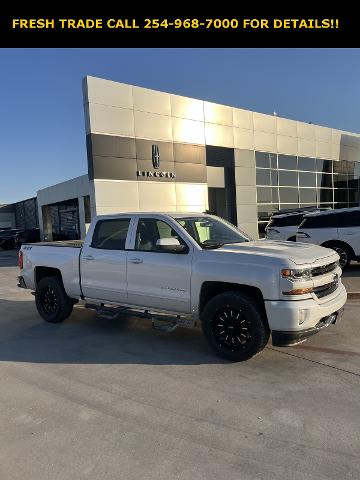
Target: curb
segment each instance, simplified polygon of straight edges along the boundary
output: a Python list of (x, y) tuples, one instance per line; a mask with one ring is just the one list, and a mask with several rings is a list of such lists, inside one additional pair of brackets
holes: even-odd
[(350, 299), (360, 299), (360, 292), (347, 292), (347, 298)]

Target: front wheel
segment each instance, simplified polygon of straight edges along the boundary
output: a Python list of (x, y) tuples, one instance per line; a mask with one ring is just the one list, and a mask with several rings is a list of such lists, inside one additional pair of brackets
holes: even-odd
[(329, 247), (337, 252), (339, 256), (340, 257), (339, 262), (342, 269), (343, 269), (347, 268), (350, 264), (351, 260), (351, 255), (349, 249), (340, 245), (336, 245), (336, 246)]
[(264, 349), (268, 341), (270, 333), (264, 315), (261, 311), (253, 298), (249, 295), (234, 291), (220, 294), (210, 300), (206, 305), (201, 315), (203, 331), (210, 345), (220, 357), (233, 361), (244, 361), (249, 359)]
[(73, 300), (69, 297), (67, 295), (62, 284), (61, 280), (56, 277), (46, 277), (39, 281), (35, 294), (35, 301), (38, 312), (43, 319), (48, 322), (53, 323), (61, 322), (71, 315), (73, 308)]

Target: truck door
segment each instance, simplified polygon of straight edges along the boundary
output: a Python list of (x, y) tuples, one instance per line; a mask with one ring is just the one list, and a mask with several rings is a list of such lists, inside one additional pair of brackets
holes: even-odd
[(128, 233), (130, 230), (131, 217), (120, 217), (113, 219), (103, 219), (98, 221), (95, 227), (90, 245), (86, 243), (83, 248), (80, 260), (80, 267), (82, 290), (85, 298), (98, 299), (106, 302), (127, 303), (127, 285), (126, 274), (127, 256), (126, 245)]
[[(178, 230), (163, 220), (149, 217), (139, 218), (137, 223), (134, 249), (128, 252), (127, 276), (128, 286), (128, 303), (135, 305), (185, 313), (190, 313), (190, 283), (191, 277), (192, 249), (181, 237)], [(160, 238), (176, 237), (180, 243), (186, 245), (186, 249), (180, 253), (172, 253), (161, 250), (156, 244)]]

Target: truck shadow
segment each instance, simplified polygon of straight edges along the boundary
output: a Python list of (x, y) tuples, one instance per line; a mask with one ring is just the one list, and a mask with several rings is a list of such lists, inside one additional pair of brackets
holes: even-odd
[(149, 321), (123, 316), (111, 320), (98, 318), (95, 313), (79, 306), (75, 307), (73, 314), (63, 324), (48, 324), (39, 317), (33, 301), (13, 301), (0, 299), (0, 361), (43, 363), (107, 364), (188, 365), (228, 363), (216, 357), (208, 346), (200, 330), (191, 330), (180, 327), (171, 333), (163, 333), (152, 329)]

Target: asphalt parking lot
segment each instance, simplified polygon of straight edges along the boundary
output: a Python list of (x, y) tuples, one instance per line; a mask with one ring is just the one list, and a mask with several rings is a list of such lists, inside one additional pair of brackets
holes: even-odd
[(155, 479), (207, 480), (290, 479), (360, 479), (360, 301), (349, 301), (342, 321), (298, 346), (285, 349), (274, 348), (269, 344), (262, 354), (245, 363), (233, 364), (220, 360), (212, 354), (199, 332), (179, 329), (169, 335), (153, 331), (148, 323), (133, 319), (104, 320), (78, 306), (68, 321), (58, 325), (45, 324), (37, 314), (32, 294), (16, 287), (16, 258), (14, 252), (0, 252), (0, 480)]

